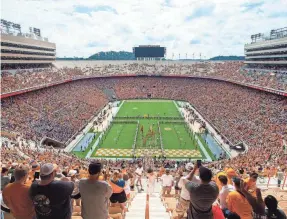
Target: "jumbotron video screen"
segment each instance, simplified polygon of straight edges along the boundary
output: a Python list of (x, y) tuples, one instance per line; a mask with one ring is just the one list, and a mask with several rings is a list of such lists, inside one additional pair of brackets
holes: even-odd
[(165, 56), (165, 52), (166, 48), (165, 47), (155, 46), (140, 46), (138, 47), (134, 47), (134, 53), (136, 58), (146, 58), (144, 57), (155, 58), (163, 57)]

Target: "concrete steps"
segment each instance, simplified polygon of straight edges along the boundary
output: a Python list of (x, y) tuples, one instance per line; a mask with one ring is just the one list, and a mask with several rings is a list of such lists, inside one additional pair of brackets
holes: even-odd
[(167, 213), (165, 208), (162, 203), (159, 197), (159, 194), (157, 193), (156, 192), (155, 196), (149, 197), (149, 213), (150, 219), (168, 219), (170, 218), (168, 213)]
[(126, 216), (125, 219), (145, 219), (145, 215), (146, 199), (146, 193), (138, 193), (133, 200), (129, 209), (129, 212), (126, 212)]

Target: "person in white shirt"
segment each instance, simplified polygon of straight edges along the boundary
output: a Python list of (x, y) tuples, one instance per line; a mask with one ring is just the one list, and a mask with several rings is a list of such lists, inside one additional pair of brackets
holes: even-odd
[(156, 175), (150, 167), (147, 172), (147, 177), (148, 181), (147, 179), (148, 194), (151, 196), (153, 196), (154, 189), (155, 187), (155, 183)]
[(170, 175), (170, 170), (168, 169), (166, 169), (166, 173), (162, 175), (161, 179), (162, 181), (162, 195), (165, 196), (166, 196), (166, 192), (168, 197), (169, 196), (171, 191), (171, 189), (174, 183), (173, 181), (173, 177), (174, 176)]
[[(189, 191), (185, 188), (185, 184), (190, 181), (187, 178), (187, 176), (182, 176), (179, 181), (178, 184), (178, 186), (181, 190), (180, 197), (176, 206), (176, 211), (178, 215), (178, 219), (180, 219), (184, 217), (184, 215), (187, 211), (190, 205), (190, 195)], [(189, 172), (193, 170), (194, 166), (192, 163), (187, 163), (185, 169)], [(200, 180), (198, 176), (194, 176), (192, 180), (192, 182), (196, 183), (200, 183)]]
[[(70, 170), (68, 174), (68, 176), (69, 180), (73, 182), (74, 184), (74, 189), (72, 195), (75, 195), (79, 193), (79, 180), (77, 178), (77, 171), (75, 170)], [(72, 203), (73, 205), (73, 200), (75, 201), (75, 205), (77, 206), (81, 206), (80, 203), (81, 200), (79, 199), (72, 199)]]
[(220, 192), (219, 193), (219, 198), (220, 206), (222, 210), (227, 209), (227, 206), (226, 199), (229, 193), (235, 190), (235, 188), (231, 185), (227, 184), (228, 180), (226, 176), (224, 175), (220, 175), (218, 178), (222, 186), (222, 188)]
[(138, 182), (139, 183), (141, 187), (141, 191), (144, 191), (142, 185), (141, 176), (142, 178), (143, 169), (142, 165), (140, 162), (135, 172), (137, 180), (136, 182), (136, 186), (138, 186)]

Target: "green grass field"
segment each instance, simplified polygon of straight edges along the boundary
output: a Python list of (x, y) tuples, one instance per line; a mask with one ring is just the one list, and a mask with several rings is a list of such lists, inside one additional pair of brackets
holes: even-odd
[(136, 124), (113, 124), (109, 131), (104, 137), (102, 142), (101, 145), (102, 148), (118, 148), (127, 149), (131, 148), (134, 140), (134, 137), (136, 128)]
[(117, 115), (117, 117), (126, 116), (142, 116), (146, 115), (155, 116), (167, 116), (180, 117), (180, 115), (173, 101), (163, 100), (133, 100), (135, 101), (127, 100), (129, 101), (125, 101), (123, 105)]
[[(92, 157), (131, 157), (133, 154), (133, 146), (135, 138), (136, 140), (134, 153), (138, 156), (142, 156), (145, 151), (150, 151), (154, 155), (162, 155), (162, 147), (164, 152), (163, 155), (169, 158), (184, 158), (203, 159), (206, 157), (202, 154), (198, 145), (194, 139), (193, 134), (189, 131), (174, 102), (166, 100), (129, 100), (124, 102), (116, 116), (114, 121), (104, 135), (96, 150), (93, 153)], [(138, 126), (138, 132), (136, 137), (136, 130)]]

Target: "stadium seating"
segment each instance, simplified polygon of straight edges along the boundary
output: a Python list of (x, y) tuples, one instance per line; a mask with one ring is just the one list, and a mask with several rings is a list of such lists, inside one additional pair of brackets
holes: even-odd
[[(190, 102), (201, 114), (205, 118), (219, 130), (221, 134), (227, 137), (233, 145), (243, 140), (249, 147), (248, 156), (242, 155), (235, 159), (241, 166), (245, 162), (250, 163), (250, 167), (256, 167), (255, 162), (260, 162), (264, 165), (271, 161), (276, 165), (284, 165), (281, 158), (284, 154), (281, 140), (284, 135), (287, 116), (284, 107), (287, 103), (286, 98), (227, 83), (204, 79), (149, 78), (122, 78), (118, 79), (108, 78), (83, 80), (57, 86), (9, 98), (3, 98), (2, 103), (2, 118), (1, 126), (4, 131), (18, 133), (29, 139), (39, 142), (45, 136), (55, 139), (61, 142), (66, 142), (75, 134), (102, 108), (108, 103), (108, 99), (103, 90), (108, 88), (113, 90), (119, 99), (144, 98), (149, 94), (154, 98), (161, 98), (183, 100)], [(222, 161), (226, 165), (230, 163), (227, 161)], [(258, 151), (266, 152), (258, 154)]]
[(212, 77), (225, 80), (229, 80), (241, 83), (251, 84), (283, 91), (287, 92), (287, 78), (286, 69), (283, 71), (277, 71), (273, 69), (268, 70), (254, 69), (243, 69), (243, 62), (216, 62), (194, 63), (175, 62), (171, 64), (159, 62), (158, 63), (124, 62), (113, 62), (109, 63), (103, 62), (81, 61), (74, 62), (60, 61), (55, 63), (55, 67), (41, 69), (37, 68), (33, 69), (7, 70), (1, 71), (2, 81), (2, 93), (5, 93), (32, 87), (37, 87), (41, 85), (79, 78), (103, 76), (124, 75), (152, 74), (163, 75), (182, 75), (189, 76)]

